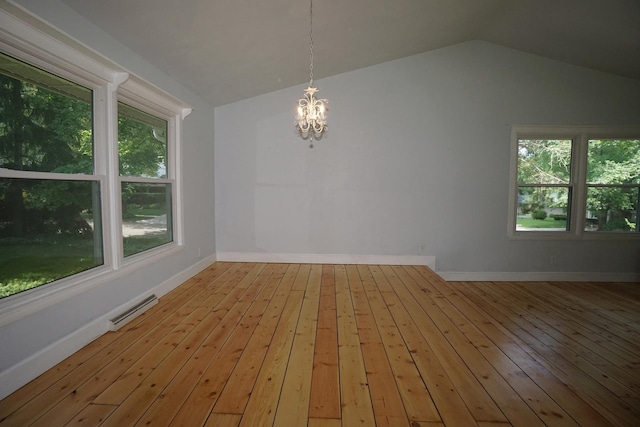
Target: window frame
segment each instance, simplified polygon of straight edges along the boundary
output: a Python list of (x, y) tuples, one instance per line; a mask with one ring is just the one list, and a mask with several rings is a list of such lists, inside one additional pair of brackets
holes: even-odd
[[(640, 125), (619, 126), (615, 125), (556, 125), (550, 126), (540, 125), (512, 125), (511, 130), (509, 190), (507, 228), (507, 235), (510, 239), (535, 240), (602, 240), (620, 239), (633, 240), (640, 239), (640, 232), (600, 231), (585, 231), (585, 221), (587, 210), (587, 189), (594, 186), (587, 183), (588, 141), (595, 139), (640, 139)], [(518, 176), (517, 172), (518, 162), (518, 141), (522, 139), (549, 139), (564, 140), (568, 139), (572, 140), (571, 156), (570, 183), (564, 187), (570, 188), (571, 194), (568, 209), (569, 230), (563, 231), (516, 231), (518, 204)]]
[[(111, 147), (115, 159), (114, 170), (114, 177), (115, 191), (118, 196), (117, 203), (112, 204), (118, 209), (114, 214), (119, 220), (115, 226), (117, 230), (117, 241), (113, 248), (114, 256), (118, 263), (118, 267), (134, 264), (147, 259), (153, 259), (157, 253), (161, 253), (174, 246), (184, 247), (184, 240), (182, 206), (182, 172), (180, 158), (181, 145), (182, 121), (191, 111), (191, 109), (181, 111), (177, 113), (162, 97), (158, 97), (153, 88), (145, 88), (141, 83), (128, 79), (120, 88), (115, 101), (115, 119), (116, 126), (118, 121), (117, 103), (122, 102), (139, 110), (167, 121), (167, 155), (166, 160), (167, 178), (149, 178), (125, 176), (120, 175), (119, 170), (117, 125), (115, 142)], [(122, 223), (122, 199), (121, 190), (123, 182), (158, 183), (166, 183), (171, 184), (172, 192), (171, 200), (172, 241), (151, 249), (125, 257), (123, 246)], [(148, 102), (153, 99), (153, 103)]]
[[(23, 9), (11, 4), (3, 4), (0, 8), (0, 51), (52, 74), (93, 90), (93, 109), (94, 167), (93, 174), (62, 174), (14, 171), (0, 168), (0, 177), (81, 180), (94, 180), (100, 182), (101, 192), (103, 264), (86, 271), (0, 299), (0, 327), (125, 275), (151, 264), (182, 249), (184, 245), (184, 232), (182, 206), (182, 172), (181, 167), (182, 121), (192, 111), (190, 106), (59, 31)], [(125, 258), (122, 254), (121, 183), (118, 167), (118, 117), (117, 104), (119, 100), (167, 121), (167, 157), (168, 181), (172, 183), (173, 241)]]

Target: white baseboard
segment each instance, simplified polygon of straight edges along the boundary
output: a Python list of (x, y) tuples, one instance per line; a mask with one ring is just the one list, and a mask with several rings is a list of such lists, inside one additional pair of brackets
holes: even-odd
[(177, 287), (193, 276), (205, 269), (217, 260), (216, 255), (214, 254), (204, 258), (181, 272), (180, 272), (164, 282), (160, 284), (150, 291), (149, 290), (149, 295), (154, 294), (159, 298)]
[[(1, 372), (0, 373), (0, 399), (4, 398), (48, 370), (108, 331), (109, 327), (109, 319), (131, 306), (132, 302), (128, 302), (114, 309), (74, 332), (42, 349), (29, 357)], [(203, 259), (138, 297), (142, 299), (152, 294), (156, 294), (159, 298), (175, 288), (216, 261), (216, 257), (213, 255)]]
[(14, 365), (0, 373), (0, 399), (2, 399), (37, 377), (68, 357), (103, 334), (108, 331), (107, 320), (97, 319), (58, 341), (53, 343), (27, 358)]
[(599, 282), (640, 282), (640, 273), (599, 273), (577, 272), (458, 272), (436, 271), (437, 274), (446, 281), (576, 281)]
[(435, 270), (435, 256), (406, 256), (384, 255), (360, 255), (338, 254), (300, 254), (278, 253), (260, 253), (238, 252), (217, 252), (217, 261), (254, 262), (277, 263), (298, 263), (321, 264), (363, 264), (386, 265), (424, 265)]

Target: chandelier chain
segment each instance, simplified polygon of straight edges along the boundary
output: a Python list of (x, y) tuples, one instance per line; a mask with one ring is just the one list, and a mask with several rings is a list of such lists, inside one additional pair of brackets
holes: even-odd
[(310, 87), (314, 86), (313, 85), (313, 0), (311, 0), (310, 3)]

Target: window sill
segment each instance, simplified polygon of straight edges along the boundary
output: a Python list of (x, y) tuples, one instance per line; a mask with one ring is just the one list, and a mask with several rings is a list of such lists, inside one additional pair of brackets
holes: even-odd
[(640, 233), (626, 232), (584, 232), (580, 233), (570, 232), (569, 231), (565, 232), (525, 231), (516, 231), (508, 233), (508, 238), (511, 240), (579, 240), (583, 241), (587, 240), (594, 241), (625, 240), (640, 240)]

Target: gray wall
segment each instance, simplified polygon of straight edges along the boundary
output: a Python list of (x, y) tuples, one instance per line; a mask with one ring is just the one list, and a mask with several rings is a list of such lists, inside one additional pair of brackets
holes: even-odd
[(302, 96), (304, 85), (215, 108), (216, 247), (218, 252), (309, 254), (406, 255), (436, 256), (436, 270), (451, 272), (640, 272), (640, 246), (638, 241), (516, 241), (507, 239), (507, 208), (509, 177), (510, 131), (511, 124), (640, 124), (640, 82), (592, 71), (478, 41), (473, 41), (316, 81), (319, 96), (329, 98), (329, 134), (312, 149), (295, 135), (293, 121), (296, 100)]
[(45, 349), (48, 345), (56, 343), (126, 302), (130, 301), (197, 263), (204, 258), (215, 254), (213, 174), (213, 109), (172, 79), (141, 59), (109, 36), (95, 27), (57, 0), (30, 1), (23, 0), (18, 2), (57, 27), (138, 75), (160, 87), (194, 107), (193, 112), (184, 121), (183, 157), (184, 171), (183, 175), (184, 201), (185, 248), (176, 255), (166, 258), (149, 268), (141, 269), (130, 275), (117, 279), (32, 315), (0, 328), (0, 373)]

